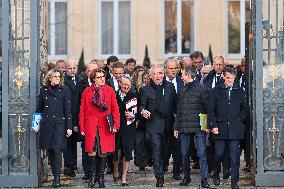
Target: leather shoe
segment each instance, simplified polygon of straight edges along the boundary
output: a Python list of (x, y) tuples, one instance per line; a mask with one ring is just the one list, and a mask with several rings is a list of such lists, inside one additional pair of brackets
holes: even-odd
[(163, 187), (163, 184), (164, 182), (160, 180), (159, 179), (156, 183), (156, 187)]
[(223, 179), (228, 179), (230, 176), (230, 171), (228, 169), (224, 169), (223, 172)]
[(120, 178), (121, 177), (117, 177), (113, 176), (113, 179), (116, 184), (119, 180)]
[(107, 173), (108, 174), (112, 174), (113, 172), (114, 171), (110, 168), (107, 168), (106, 174)]
[(201, 187), (204, 188), (210, 188), (210, 186), (207, 179), (202, 179), (201, 182)]
[(89, 173), (88, 173), (84, 174), (85, 175), (81, 178), (84, 180), (90, 180), (91, 176)]
[(145, 171), (147, 169), (144, 167), (139, 167), (139, 171)]
[(231, 189), (239, 189), (238, 182), (233, 180), (231, 182)]
[(180, 186), (188, 186), (191, 181), (191, 178), (184, 178), (180, 184)]
[(128, 186), (128, 183), (122, 183), (121, 186)]
[(215, 186), (219, 186), (220, 184), (220, 178), (218, 177), (213, 177), (213, 183)]
[(195, 163), (192, 165), (192, 169), (199, 169), (199, 163)]
[(172, 178), (176, 180), (181, 180), (183, 178), (178, 174), (173, 174)]
[(76, 175), (73, 169), (69, 168), (65, 168), (63, 174), (64, 172), (64, 175), (71, 177), (75, 177)]

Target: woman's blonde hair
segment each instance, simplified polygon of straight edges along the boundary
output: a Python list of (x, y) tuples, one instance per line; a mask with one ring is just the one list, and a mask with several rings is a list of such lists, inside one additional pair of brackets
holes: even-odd
[(46, 86), (52, 85), (51, 84), (50, 78), (56, 74), (54, 73), (60, 73), (60, 81), (59, 85), (63, 85), (64, 83), (64, 76), (63, 72), (62, 72), (58, 69), (54, 68), (56, 69), (52, 69), (48, 71), (43, 81), (43, 85)]

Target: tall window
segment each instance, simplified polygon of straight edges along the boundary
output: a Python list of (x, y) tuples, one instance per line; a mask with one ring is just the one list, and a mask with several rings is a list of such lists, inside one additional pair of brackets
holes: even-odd
[(68, 34), (67, 27), (67, 0), (49, 0), (49, 29), (48, 51), (48, 55), (53, 56), (66, 56), (67, 54), (67, 38)]
[(245, 22), (248, 21), (250, 10), (249, 12), (250, 6), (249, 1), (243, 0), (227, 0), (227, 12), (226, 10), (227, 18), (227, 28), (226, 26), (227, 34), (227, 54), (230, 55), (242, 56), (244, 55), (245, 47)]
[(194, 27), (193, 29), (194, 23), (193, 19), (194, 15), (194, 5), (193, 0), (163, 0), (164, 6), (164, 54), (169, 55), (176, 54), (174, 55), (188, 54), (193, 51), (194, 39)]
[(129, 55), (131, 52), (131, 25), (130, 27), (131, 21), (131, 4), (129, 0), (101, 0), (101, 55)]

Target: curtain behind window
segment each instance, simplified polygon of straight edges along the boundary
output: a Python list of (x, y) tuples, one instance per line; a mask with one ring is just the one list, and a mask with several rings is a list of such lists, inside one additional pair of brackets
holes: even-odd
[(55, 25), (56, 23), (55, 30), (55, 55), (66, 55), (67, 53), (67, 2), (55, 2)]
[(102, 54), (113, 54), (113, 29), (114, 31), (113, 22), (114, 24), (113, 17), (113, 2), (102, 2), (102, 7), (101, 12), (102, 10), (101, 17), (102, 28), (101, 39)]
[(130, 54), (130, 42), (131, 38), (130, 17), (130, 1), (123, 1), (119, 2), (119, 46), (118, 53), (121, 54)]

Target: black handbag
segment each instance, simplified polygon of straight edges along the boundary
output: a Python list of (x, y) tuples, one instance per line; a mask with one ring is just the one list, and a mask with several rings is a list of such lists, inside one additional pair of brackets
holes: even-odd
[(113, 132), (114, 126), (114, 122), (112, 114), (110, 113), (111, 114), (107, 114), (107, 119), (109, 128), (111, 133)]

